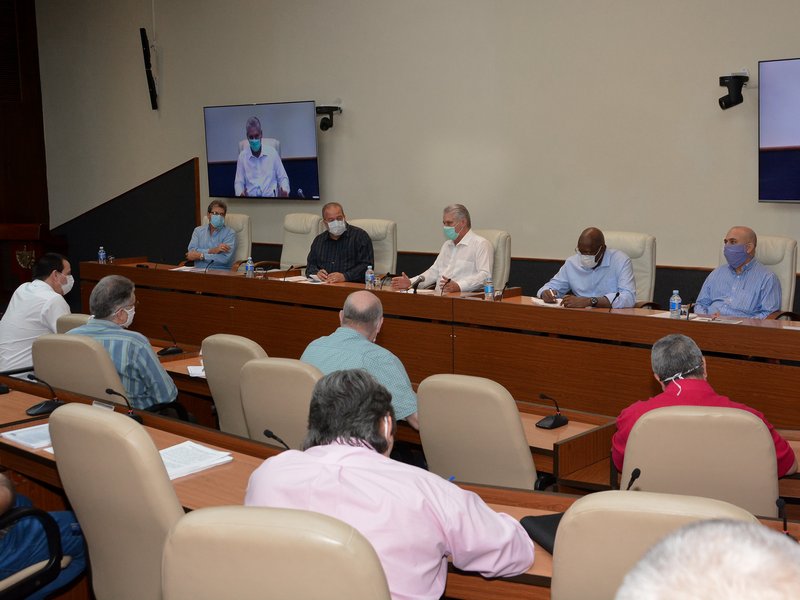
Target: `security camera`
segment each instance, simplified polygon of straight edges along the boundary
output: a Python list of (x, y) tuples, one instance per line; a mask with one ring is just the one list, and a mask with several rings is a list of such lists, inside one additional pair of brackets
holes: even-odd
[(335, 112), (341, 114), (342, 110), (340, 106), (316, 106), (316, 115), (325, 115), (320, 121), (319, 127), (321, 131), (327, 131), (333, 127), (333, 116)]
[(721, 109), (725, 110), (742, 103), (743, 101), (742, 89), (749, 80), (749, 76), (745, 74), (733, 74), (726, 76), (719, 77), (719, 85), (727, 88), (728, 94), (718, 99)]

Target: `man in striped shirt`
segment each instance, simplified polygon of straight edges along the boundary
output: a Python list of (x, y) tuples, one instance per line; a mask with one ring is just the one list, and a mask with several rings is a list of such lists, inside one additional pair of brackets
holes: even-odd
[(108, 352), (119, 374), (127, 396), (132, 406), (138, 409), (146, 409), (152, 406), (175, 401), (177, 394), (177, 388), (160, 363), (148, 340), (144, 335), (127, 329), (133, 321), (136, 303), (134, 282), (120, 275), (110, 275), (101, 279), (92, 290), (89, 301), (92, 318), (85, 325), (72, 329), (69, 334), (87, 335), (102, 343)]
[(723, 250), (727, 263), (716, 268), (706, 279), (699, 294), (695, 308), (695, 313), (763, 319), (779, 309), (781, 305), (781, 285), (775, 274), (755, 259), (757, 240), (756, 233), (748, 227), (737, 226), (730, 229), (725, 237)]

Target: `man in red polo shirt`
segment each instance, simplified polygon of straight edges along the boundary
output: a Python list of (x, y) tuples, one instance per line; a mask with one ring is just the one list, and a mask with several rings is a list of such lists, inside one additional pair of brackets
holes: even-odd
[(796, 472), (798, 466), (793, 450), (761, 413), (743, 404), (738, 403), (716, 393), (707, 381), (705, 360), (699, 348), (691, 338), (680, 334), (672, 334), (662, 338), (653, 345), (651, 356), (651, 363), (654, 376), (663, 389), (662, 393), (648, 400), (636, 402), (623, 410), (617, 418), (617, 431), (612, 439), (612, 458), (618, 471), (622, 471), (625, 448), (630, 433), (635, 423), (643, 414), (654, 409), (672, 406), (700, 406), (734, 408), (747, 411), (759, 417), (768, 428), (773, 438), (776, 452), (778, 477), (782, 477)]

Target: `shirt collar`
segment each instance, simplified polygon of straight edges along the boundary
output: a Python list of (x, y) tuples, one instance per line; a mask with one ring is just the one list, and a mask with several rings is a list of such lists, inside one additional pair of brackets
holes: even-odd
[[(748, 271), (758, 262), (756, 258), (754, 256), (751, 260), (742, 267), (742, 273)], [(735, 275), (736, 273), (736, 269), (729, 264), (728, 263), (728, 267)]]
[(461, 241), (457, 243), (453, 242), (453, 245), (456, 246), (461, 245), (468, 246), (475, 236), (471, 228), (464, 236)]
[(678, 395), (679, 388), (678, 384), (680, 385), (680, 389), (684, 392), (688, 389), (694, 391), (709, 391), (714, 392), (707, 380), (694, 378), (685, 378), (677, 381), (673, 380), (670, 382), (664, 390), (664, 392), (674, 396)]

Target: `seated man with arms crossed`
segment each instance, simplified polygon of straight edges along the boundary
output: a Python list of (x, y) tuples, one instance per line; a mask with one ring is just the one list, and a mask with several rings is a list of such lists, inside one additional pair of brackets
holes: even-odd
[(348, 296), (339, 315), (341, 326), (332, 334), (312, 341), (302, 355), (300, 360), (316, 367), (324, 374), (343, 369), (363, 369), (368, 372), (391, 393), (394, 412), (397, 419), (406, 420), (415, 429), (419, 429), (417, 414), (417, 399), (406, 371), (401, 361), (390, 351), (377, 345), (375, 341), (383, 323), (382, 305), (378, 297), (367, 291), (357, 291)]
[(71, 330), (67, 334), (84, 335), (94, 338), (106, 348), (119, 374), (130, 404), (136, 409), (147, 409), (155, 405), (173, 402), (177, 396), (177, 388), (160, 363), (148, 340), (144, 335), (127, 329), (132, 323), (137, 305), (133, 281), (118, 275), (110, 275), (101, 279), (91, 292), (89, 301), (92, 317), (87, 324)]
[(514, 576), (529, 570), (534, 558), (533, 544), (522, 526), (510, 516), (493, 511), (477, 496), (430, 472), (389, 459), (395, 432), (395, 421), (389, 392), (362, 369), (332, 372), (317, 383), (311, 398), (305, 451), (286, 451), (265, 461), (251, 476), (245, 499), (245, 505), (311, 510), (342, 520), (356, 529), (371, 543), (381, 561), (393, 600), (438, 599), (444, 593), (449, 557), (457, 568), (479, 572), (485, 577)]
[(723, 250), (727, 264), (719, 266), (709, 274), (702, 287), (695, 306), (695, 313), (763, 319), (781, 308), (781, 285), (776, 275), (760, 263), (755, 257), (757, 237), (754, 231), (748, 227), (736, 226), (729, 230), (723, 242)]
[(410, 278), (404, 273), (392, 279), (392, 287), (396, 290), (405, 290), (422, 278), (421, 288), (433, 287), (445, 293), (462, 291), (469, 292), (481, 289), (486, 279), (491, 277), (494, 258), (494, 250), (490, 242), (471, 231), (471, 218), (468, 210), (462, 204), (452, 204), (443, 210), (443, 224), (444, 234), (447, 239), (442, 246), (436, 260), (432, 266), (420, 275)]
[(33, 281), (21, 285), (15, 290), (8, 307), (0, 322), (0, 372), (32, 367), (32, 345), (34, 340), (43, 334), (56, 333), (56, 325), (59, 317), (70, 313), (70, 309), (63, 296), (71, 290), (73, 285), (70, 263), (61, 254), (47, 253), (38, 259), (33, 268)]
[(568, 258), (555, 277), (537, 291), (537, 296), (547, 303), (555, 303), (558, 297), (563, 298), (562, 305), (567, 308), (597, 307), (602, 308), (620, 308), (633, 307), (635, 303), (636, 289), (631, 260), (624, 252), (606, 247), (602, 230), (592, 227), (586, 229), (581, 233), (575, 250), (576, 254)]
[(654, 376), (663, 389), (663, 393), (644, 401), (639, 401), (624, 409), (617, 418), (617, 430), (612, 439), (612, 459), (618, 471), (622, 472), (626, 444), (631, 431), (637, 420), (644, 414), (654, 409), (672, 406), (698, 406), (732, 408), (744, 410), (760, 418), (768, 428), (772, 436), (776, 451), (778, 478), (795, 473), (798, 466), (792, 449), (761, 413), (745, 405), (732, 401), (726, 397), (717, 395), (707, 381), (706, 363), (699, 348), (691, 338), (680, 334), (671, 334), (660, 339), (653, 346), (651, 354), (651, 363)]
[(225, 217), (227, 213), (227, 204), (220, 200), (214, 200), (208, 206), (208, 226), (202, 225), (194, 229), (185, 258), (194, 262), (194, 266), (198, 268), (207, 268), (210, 264), (213, 269), (230, 269), (235, 254), (236, 240), (236, 233), (230, 228), (225, 226)]
[(346, 222), (346, 217), (340, 204), (332, 202), (323, 206), (321, 214), (328, 230), (318, 235), (313, 241), (307, 259), (306, 276), (317, 275), (322, 282), (333, 283), (347, 281), (363, 283), (368, 266), (374, 266), (374, 254), (372, 241), (367, 232)]

